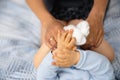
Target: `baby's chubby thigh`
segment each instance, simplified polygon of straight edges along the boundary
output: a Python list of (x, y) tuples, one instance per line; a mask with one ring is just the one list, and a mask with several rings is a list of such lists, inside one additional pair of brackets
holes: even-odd
[(52, 63), (54, 60), (52, 58), (52, 54), (50, 51), (47, 56), (44, 58), (42, 62), (39, 66), (37, 70), (37, 80), (56, 80), (57, 76), (57, 73), (56, 73), (58, 69), (58, 67), (57, 66), (53, 66)]

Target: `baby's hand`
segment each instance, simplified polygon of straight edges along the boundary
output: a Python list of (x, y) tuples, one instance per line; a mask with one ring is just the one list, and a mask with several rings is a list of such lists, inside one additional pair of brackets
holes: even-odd
[(64, 49), (61, 50), (57, 49), (52, 53), (56, 55), (53, 55), (53, 59), (56, 61), (52, 62), (53, 65), (61, 67), (70, 67), (77, 64), (80, 59), (80, 55), (78, 51), (74, 50)]
[(60, 49), (65, 49), (66, 48), (72, 50), (76, 50), (75, 42), (76, 42), (75, 38), (72, 37), (73, 30), (68, 30), (70, 31), (66, 31), (62, 33), (59, 31), (58, 30), (57, 43), (57, 48)]

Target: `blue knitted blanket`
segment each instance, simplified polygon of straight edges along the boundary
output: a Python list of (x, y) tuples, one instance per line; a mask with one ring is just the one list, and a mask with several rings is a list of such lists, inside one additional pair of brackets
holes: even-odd
[[(35, 76), (36, 72), (35, 67), (34, 69), (33, 64), (32, 62), (34, 54), (36, 53), (40, 46), (40, 25), (39, 21), (36, 17), (28, 7), (24, 1), (25, 0), (0, 0), (0, 80), (36, 80)], [(120, 0), (111, 0), (110, 5), (110, 6), (106, 15), (105, 24), (104, 22), (105, 32), (105, 38), (113, 47), (115, 51), (115, 59), (112, 64), (113, 64), (114, 70), (115, 70), (116, 80), (120, 80), (120, 4)]]
[(17, 3), (17, 0), (12, 1), (8, 0), (0, 0), (0, 80), (35, 80), (35, 74), (36, 72), (32, 64), (32, 60), (34, 55), (39, 48), (40, 46), (40, 24), (35, 15), (33, 15), (33, 14), (27, 6), (28, 5), (22, 4), (24, 3), (23, 1), (21, 5), (20, 3)]

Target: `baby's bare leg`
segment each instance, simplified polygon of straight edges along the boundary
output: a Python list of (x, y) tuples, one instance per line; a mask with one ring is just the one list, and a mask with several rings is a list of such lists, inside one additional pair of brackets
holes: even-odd
[(46, 55), (49, 53), (50, 49), (46, 44), (42, 44), (40, 48), (36, 54), (35, 53), (34, 60), (34, 65), (37, 69), (38, 67)]
[(105, 56), (111, 61), (113, 61), (114, 57), (114, 51), (110, 44), (104, 39), (101, 44), (98, 48), (93, 48), (92, 50), (104, 55)]

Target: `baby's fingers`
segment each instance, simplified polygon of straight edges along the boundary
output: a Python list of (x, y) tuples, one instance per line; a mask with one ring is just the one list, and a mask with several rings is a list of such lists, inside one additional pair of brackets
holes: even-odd
[(62, 67), (63, 65), (63, 63), (59, 62), (52, 62), (53, 65), (56, 66)]
[(55, 56), (51, 57), (57, 62), (61, 62), (61, 63), (67, 60), (65, 59), (67, 58), (62, 58)]
[(51, 63), (55, 66), (67, 68), (70, 67), (66, 62), (53, 62)]
[(75, 45), (72, 49), (72, 50), (76, 50), (77, 48)]
[(65, 59), (66, 56), (63, 51), (57, 50), (56, 49), (53, 53), (55, 57), (62, 58), (60, 59)]
[(73, 30), (69, 30), (68, 34), (66, 35), (65, 42), (68, 43), (69, 43), (72, 37)]
[(75, 46), (76, 40), (75, 38), (72, 38), (67, 47), (71, 49)]
[(68, 31), (64, 31), (66, 32), (61, 33), (61, 40), (64, 41), (68, 33)]

